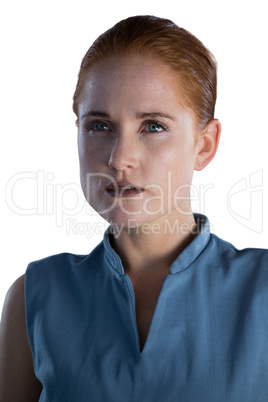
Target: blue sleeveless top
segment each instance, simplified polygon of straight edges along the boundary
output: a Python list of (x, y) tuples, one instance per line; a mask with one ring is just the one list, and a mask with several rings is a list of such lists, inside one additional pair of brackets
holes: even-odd
[(144, 348), (140, 351), (135, 312), (135, 296), (130, 278), (125, 274), (120, 258), (110, 245), (108, 228), (101, 243), (88, 255), (58, 254), (29, 264), (26, 273), (26, 285), (25, 290), (27, 329), (36, 375), (43, 385), (40, 401), (54, 402), (122, 402), (264, 402), (268, 400), (268, 250), (250, 248), (239, 250), (210, 232), (209, 222), (206, 216), (194, 213), (196, 222), (200, 225), (200, 233), (174, 261), (163, 283)]

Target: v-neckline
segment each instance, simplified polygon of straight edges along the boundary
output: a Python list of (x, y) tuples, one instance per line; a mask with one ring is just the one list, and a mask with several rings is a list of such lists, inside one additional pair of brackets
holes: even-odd
[(166, 275), (163, 279), (161, 285), (155, 304), (154, 310), (148, 328), (147, 334), (144, 341), (143, 345), (141, 345), (141, 341), (138, 322), (137, 318), (136, 303), (136, 297), (134, 287), (129, 275), (125, 274), (125, 276), (127, 280), (131, 294), (132, 307), (133, 317), (133, 322), (136, 334), (137, 344), (139, 354), (141, 355), (143, 354), (147, 344), (148, 344), (148, 339), (150, 339), (150, 334), (152, 330), (153, 324), (154, 326), (155, 317), (157, 314), (158, 306), (161, 295), (163, 288), (164, 283), (169, 274)]

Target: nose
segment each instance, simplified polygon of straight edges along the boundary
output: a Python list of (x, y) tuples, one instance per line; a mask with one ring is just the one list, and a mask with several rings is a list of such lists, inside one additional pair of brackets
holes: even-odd
[(137, 148), (135, 144), (135, 139), (125, 138), (122, 136), (118, 136), (115, 140), (112, 149), (108, 163), (108, 166), (119, 171), (129, 169), (133, 169), (138, 168), (139, 164), (137, 156)]

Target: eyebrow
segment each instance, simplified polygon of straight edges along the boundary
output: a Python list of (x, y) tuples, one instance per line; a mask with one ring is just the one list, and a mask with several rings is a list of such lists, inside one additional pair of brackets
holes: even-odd
[[(159, 112), (139, 112), (141, 113), (137, 113), (136, 117), (139, 119), (149, 118), (160, 118), (169, 119), (174, 121), (176, 119), (170, 115), (165, 113)], [(81, 120), (82, 120), (86, 117), (90, 116), (91, 117), (110, 118), (109, 114), (99, 111), (89, 111), (89, 112), (83, 115), (82, 116)]]
[(136, 117), (141, 119), (150, 117), (153, 118), (162, 118), (169, 119), (174, 121), (176, 119), (170, 115), (165, 113), (159, 112), (150, 112), (146, 113), (138, 113)]
[(98, 111), (89, 111), (89, 112), (83, 115), (82, 114), (81, 120), (82, 120), (86, 117), (91, 116), (91, 117), (95, 116), (105, 118), (109, 118), (110, 116), (106, 113)]

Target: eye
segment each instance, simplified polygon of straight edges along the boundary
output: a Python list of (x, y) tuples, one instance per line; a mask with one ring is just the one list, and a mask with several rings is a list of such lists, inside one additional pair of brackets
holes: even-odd
[(93, 121), (86, 125), (85, 128), (87, 132), (102, 132), (109, 131), (110, 129), (109, 125), (106, 123), (102, 121)]
[(167, 129), (164, 125), (159, 123), (160, 122), (153, 121), (152, 122), (148, 122), (146, 125), (146, 130), (150, 132), (155, 133), (165, 131), (167, 131)]
[(100, 121), (101, 122), (96, 122), (92, 124), (91, 128), (92, 128), (98, 131), (105, 131), (109, 130), (109, 126), (105, 123)]

